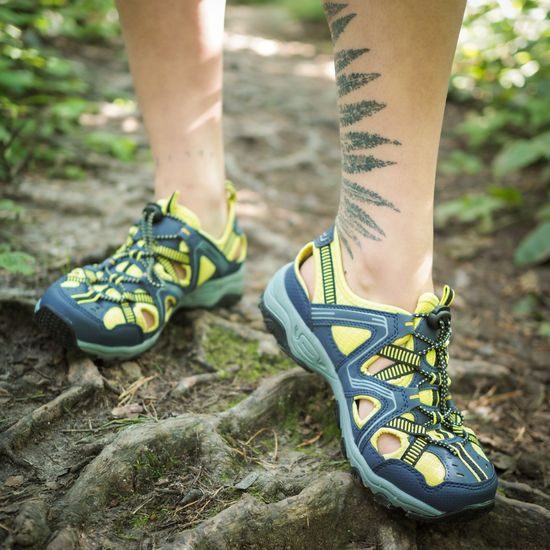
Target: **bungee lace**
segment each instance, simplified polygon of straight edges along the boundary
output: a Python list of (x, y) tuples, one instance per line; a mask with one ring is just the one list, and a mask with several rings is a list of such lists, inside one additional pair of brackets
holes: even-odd
[[(437, 336), (435, 340), (413, 330), (413, 337), (417, 338), (426, 344), (426, 348), (415, 352), (420, 356), (424, 357), (433, 350), (436, 356), (434, 364), (435, 372), (427, 371), (420, 366), (416, 367), (419, 373), (425, 378), (428, 383), (437, 385), (439, 400), (436, 410), (427, 408), (422, 405), (418, 406), (419, 410), (429, 417), (428, 421), (423, 424), (427, 428), (439, 423), (444, 427), (450, 429), (452, 433), (464, 440), (468, 437), (463, 427), (463, 415), (458, 409), (450, 404), (451, 395), (450, 390), (451, 381), (448, 372), (448, 363), (449, 357), (447, 349), (452, 333), (450, 319), (440, 319), (438, 323)], [(426, 434), (421, 436), (426, 438), (428, 442), (445, 448), (454, 454), (458, 454), (456, 450), (443, 440), (438, 440)], [(427, 319), (430, 314), (418, 313), (413, 317)]]
[[(107, 260), (112, 268), (125, 259), (135, 260), (136, 264), (142, 268), (143, 274), (139, 277), (122, 272), (110, 272), (107, 267), (108, 278), (96, 282), (107, 284), (109, 288), (116, 290), (119, 295), (107, 294), (105, 289), (95, 291), (99, 298), (116, 303), (143, 301), (142, 293), (129, 292), (124, 288), (124, 284), (141, 284), (144, 278), (154, 287), (159, 288), (164, 285), (164, 280), (155, 272), (154, 268), (158, 258), (163, 257), (169, 260), (173, 260), (158, 250), (158, 240), (180, 239), (182, 235), (176, 234), (155, 235), (153, 228), (156, 211), (152, 211), (145, 208), (138, 223), (138, 231), (130, 235), (131, 241), (124, 244)], [(141, 231), (140, 239), (144, 244), (138, 245), (134, 236)], [(92, 282), (85, 273), (88, 284)], [(140, 248), (134, 248), (135, 244)]]

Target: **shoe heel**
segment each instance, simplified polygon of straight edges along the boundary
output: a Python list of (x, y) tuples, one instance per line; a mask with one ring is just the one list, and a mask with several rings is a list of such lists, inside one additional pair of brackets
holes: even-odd
[(206, 282), (184, 297), (179, 307), (188, 309), (193, 308), (200, 308), (229, 307), (235, 304), (241, 299), (244, 292), (244, 281), (245, 269), (243, 264), (239, 270), (225, 277)]
[(263, 294), (258, 305), (258, 306), (262, 315), (266, 330), (273, 335), (280, 349), (290, 358), (306, 371), (310, 372), (314, 372), (314, 371), (293, 355), (289, 347), (285, 329), (281, 324), (270, 312), (268, 308), (264, 305)]

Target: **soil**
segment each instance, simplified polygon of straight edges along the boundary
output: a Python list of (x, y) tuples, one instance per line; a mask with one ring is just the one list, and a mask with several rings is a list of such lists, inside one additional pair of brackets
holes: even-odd
[[(31, 173), (12, 193), (25, 209), (23, 224), (1, 230), (2, 236), (38, 257), (41, 268), (31, 278), (0, 273), (0, 543), (2, 548), (315, 548), (491, 548), (542, 548), (549, 535), (548, 465), (550, 413), (546, 395), (549, 342), (537, 334), (538, 320), (549, 315), (542, 298), (550, 289), (549, 266), (520, 270), (512, 262), (514, 248), (530, 228), (532, 220), (503, 217), (492, 233), (482, 235), (475, 228), (453, 224), (436, 229), (436, 283), (448, 283), (457, 290), (452, 351), (453, 392), (500, 474), (499, 498), (494, 512), (467, 525), (419, 525), (375, 504), (370, 493), (353, 478), (341, 453), (331, 394), (321, 380), (298, 369), (282, 355), (263, 327), (256, 303), (267, 281), (279, 266), (291, 260), (301, 245), (332, 224), (338, 201), (339, 153), (335, 90), (330, 78), (331, 56), (326, 41), (304, 42), (302, 28), (279, 12), (255, 8), (229, 8), (225, 68), (225, 125), (228, 175), (239, 187), (239, 215), (250, 242), (247, 295), (232, 309), (176, 315), (154, 348), (134, 361), (108, 362), (70, 355), (32, 326), (33, 304), (44, 289), (70, 266), (102, 258), (119, 244), (151, 195), (153, 170), (141, 121), (128, 112), (112, 113), (95, 121), (116, 132), (134, 123), (133, 135), (142, 146), (136, 162), (124, 163), (89, 154), (90, 178), (76, 182), (47, 179), (42, 173)], [(97, 45), (78, 50), (78, 57), (94, 71), (96, 93), (111, 97), (132, 97), (131, 82), (122, 55)], [(489, 167), (474, 176), (438, 175), (437, 202), (445, 201), (484, 187), (491, 178)], [(440, 159), (463, 145), (452, 130), (466, 114), (466, 106), (448, 104)], [(525, 175), (521, 184), (533, 206), (544, 196), (535, 171)], [(538, 304), (536, 315), (522, 315), (517, 304), (526, 299)]]

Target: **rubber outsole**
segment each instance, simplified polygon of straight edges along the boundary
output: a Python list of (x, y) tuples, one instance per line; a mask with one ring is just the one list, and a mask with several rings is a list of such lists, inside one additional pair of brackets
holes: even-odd
[(66, 348), (71, 349), (78, 348), (76, 337), (70, 325), (47, 306), (42, 306), (34, 315), (34, 322), (41, 330), (51, 336)]
[[(426, 523), (439, 523), (449, 521), (468, 521), (479, 517), (489, 512), (494, 506), (494, 501), (457, 511), (439, 515), (440, 516), (425, 516), (392, 503), (384, 493), (376, 491), (363, 481), (359, 471), (355, 467), (351, 466), (352, 475), (366, 488), (372, 493), (375, 502), (389, 510), (396, 510), (403, 513), (407, 517), (413, 520)], [(264, 295), (262, 295), (259, 304), (259, 308), (263, 318), (266, 330), (274, 336), (280, 349), (291, 359), (302, 368), (309, 372), (317, 373), (305, 363), (294, 356), (289, 346), (286, 331), (282, 325), (271, 313), (265, 304), (264, 299)], [(335, 414), (338, 428), (342, 434), (338, 403), (335, 403)], [(340, 443), (341, 451), (344, 458), (348, 460), (345, 441), (341, 436)]]

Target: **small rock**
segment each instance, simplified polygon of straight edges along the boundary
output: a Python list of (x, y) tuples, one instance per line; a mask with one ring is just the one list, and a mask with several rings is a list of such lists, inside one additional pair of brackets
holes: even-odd
[(542, 479), (544, 475), (543, 466), (546, 462), (546, 458), (544, 453), (523, 453), (518, 460), (517, 466), (520, 472), (530, 479)]
[(278, 346), (276, 342), (273, 338), (259, 340), (258, 349), (259, 356), (260, 355), (275, 356), (279, 355), (280, 351)]
[(178, 504), (180, 505), (184, 505), (198, 500), (203, 496), (203, 492), (201, 490), (197, 489), (191, 489), (191, 490), (187, 492), (179, 502)]
[(16, 476), (9, 476), (6, 480), (4, 484), (6, 487), (17, 488), (22, 485), (24, 481), (24, 477), (20, 475)]
[(113, 408), (111, 412), (112, 415), (118, 418), (135, 418), (139, 416), (143, 411), (143, 407), (136, 403), (132, 403), (134, 404), (130, 404), (118, 407)]
[(51, 534), (46, 520), (47, 512), (46, 502), (37, 500), (26, 502), (22, 505), (14, 523), (13, 541), (17, 544), (23, 546), (41, 546)]
[(503, 471), (514, 470), (516, 466), (517, 461), (515, 457), (499, 452), (495, 452), (491, 454), (491, 460), (496, 468)]
[(234, 487), (237, 489), (242, 490), (246, 490), (250, 487), (255, 483), (259, 476), (260, 475), (256, 472), (252, 472), (249, 474), (235, 485)]
[(125, 375), (132, 381), (137, 380), (142, 377), (142, 373), (140, 365), (136, 362), (132, 361), (124, 361), (120, 366)]

